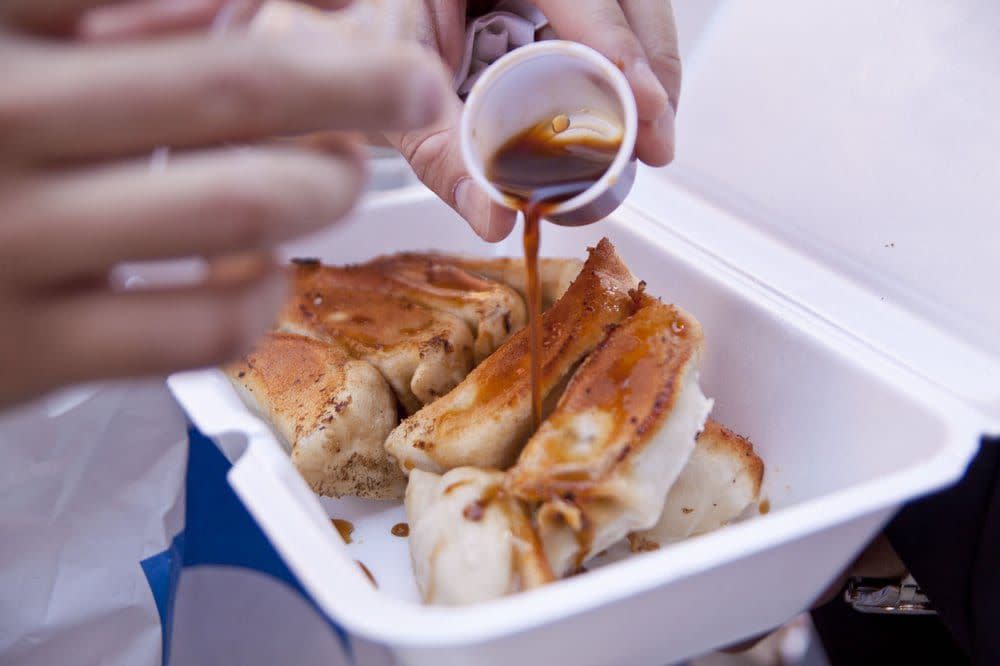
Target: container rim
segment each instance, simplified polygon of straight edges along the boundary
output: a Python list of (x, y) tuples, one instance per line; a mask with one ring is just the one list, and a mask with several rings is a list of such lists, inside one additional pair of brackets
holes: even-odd
[(602, 54), (583, 44), (562, 40), (548, 40), (529, 44), (511, 51), (490, 65), (476, 81), (466, 100), (460, 123), (460, 144), (463, 161), (470, 175), (492, 200), (508, 208), (512, 208), (510, 197), (504, 194), (486, 177), (481, 160), (477, 159), (473, 149), (473, 120), (489, 88), (516, 68), (524, 63), (553, 54), (577, 58), (598, 69), (612, 87), (622, 107), (624, 118), (623, 139), (614, 160), (600, 179), (583, 192), (557, 205), (548, 214), (553, 217), (581, 208), (594, 201), (617, 181), (633, 158), (638, 131), (638, 117), (635, 99), (625, 75)]

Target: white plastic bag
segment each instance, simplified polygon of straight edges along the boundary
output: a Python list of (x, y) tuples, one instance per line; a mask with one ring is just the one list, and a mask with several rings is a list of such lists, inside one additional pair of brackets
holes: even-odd
[[(72, 389), (0, 415), (0, 664), (159, 664), (165, 654), (172, 664), (392, 664), (387, 650), (352, 639), (317, 610), (239, 501), (225, 478), (231, 464), (216, 443), (187, 427), (186, 420), (161, 381), (147, 380)], [(239, 453), (243, 444), (237, 438), (222, 443), (225, 450)]]
[(0, 663), (35, 664), (159, 663), (162, 625), (140, 562), (165, 548), (181, 527), (183, 509), (182, 492), (186, 452), (185, 420), (160, 381), (150, 380), (70, 389), (0, 415)]

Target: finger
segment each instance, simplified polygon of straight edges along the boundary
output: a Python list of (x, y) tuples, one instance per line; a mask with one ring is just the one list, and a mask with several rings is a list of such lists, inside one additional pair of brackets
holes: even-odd
[(246, 282), (265, 275), (272, 270), (276, 264), (276, 260), (271, 252), (261, 251), (247, 251), (214, 258), (209, 261), (205, 278), (206, 284), (217, 285), (232, 285)]
[[(271, 327), (277, 310), (287, 297), (287, 286), (281, 271), (271, 271), (266, 276), (242, 283), (155, 291), (115, 293), (110, 291), (76, 294), (32, 304), (21, 320), (27, 320), (21, 345), (5, 344), (0, 351), (0, 365), (27, 381), (18, 388), (19, 393), (37, 393), (56, 386), (83, 380), (161, 374), (187, 368), (207, 366), (233, 359), (249, 350), (257, 338)], [(0, 394), (0, 404), (25, 396), (11, 395), (8, 387), (8, 395)]]
[[(282, 240), (311, 231), (343, 216), (353, 206), (364, 184), (364, 163), (359, 153), (341, 151), (326, 154), (280, 146), (223, 151), (175, 157), (163, 171), (151, 175), (145, 164), (132, 164), (14, 183), (6, 199), (5, 224), (0, 227), (0, 278), (11, 281), (51, 283), (108, 269), (114, 263), (195, 255), (210, 256), (240, 250), (266, 248)], [(43, 243), (45, 262), (38, 261)]]
[(461, 65), (465, 41), (466, 17), (466, 0), (422, 0), (423, 11), (417, 13), (416, 32), (419, 41), (434, 52), (439, 54), (452, 73)]
[(654, 166), (662, 166), (673, 160), (675, 145), (675, 116), (681, 88), (681, 66), (676, 26), (670, 1), (664, 0), (622, 0), (621, 6), (628, 22), (642, 46), (653, 72), (668, 94), (670, 105), (656, 120), (641, 123), (637, 145), (638, 156), (643, 161)]
[[(125, 4), (100, 7), (88, 12), (81, 17), (77, 30), (78, 34), (86, 39), (98, 41), (109, 41), (161, 35), (228, 23), (239, 24), (249, 22), (264, 0), (134, 0)], [(313, 0), (309, 4), (325, 9), (340, 9), (350, 4), (350, 0)]]
[(291, 36), (281, 39), (233, 35), (218, 39), (186, 38), (123, 46), (48, 51), (43, 55), (32, 52), (23, 57), (35, 60), (16, 69), (0, 89), (0, 152), (32, 162), (106, 157), (147, 150), (158, 145), (186, 147), (325, 129), (408, 129), (424, 125), (436, 118), (449, 89), (440, 62), (415, 44), (332, 44), (320, 36)]
[(654, 166), (664, 166), (673, 160), (676, 142), (675, 135), (675, 117), (673, 109), (668, 107), (661, 117), (654, 121), (640, 121), (638, 131), (636, 150), (638, 158), (645, 163)]
[[(653, 72), (642, 45), (629, 24), (617, 0), (537, 0), (536, 4), (544, 13), (560, 38), (576, 41), (590, 46), (604, 55), (621, 68), (629, 82), (635, 96), (639, 120), (651, 122), (659, 118), (670, 105), (667, 93)], [(644, 3), (656, 0), (639, 0)]]
[(0, 4), (0, 22), (37, 32), (58, 33), (71, 33), (78, 16), (84, 12), (95, 7), (122, 2), (124, 0), (7, 0)]
[(680, 95), (682, 72), (677, 31), (670, 0), (622, 0), (621, 5), (628, 23), (644, 49), (646, 57), (655, 75), (668, 94), (672, 107), (676, 110)]
[(99, 7), (84, 14), (77, 29), (78, 34), (85, 39), (97, 41), (107, 41), (158, 35), (209, 26), (230, 0), (140, 0), (117, 5)]
[[(0, 21), (30, 31), (51, 34), (70, 34), (76, 31), (79, 20), (91, 11), (117, 5), (128, 15), (139, 17), (143, 10), (139, 10), (138, 14), (132, 11), (130, 5), (146, 5), (145, 11), (158, 12), (165, 16), (184, 9), (173, 10), (167, 6), (172, 4), (193, 6), (197, 0), (5, 0), (0, 6)], [(226, 9), (231, 11), (234, 17), (248, 18), (264, 0), (215, 0), (216, 12)], [(350, 0), (303, 0), (309, 4), (335, 9), (346, 4)]]
[(465, 168), (459, 145), (458, 119), (461, 112), (461, 102), (452, 94), (446, 104), (442, 119), (430, 127), (405, 133), (390, 133), (386, 136), (410, 164), (418, 178), (463, 217), (480, 237), (490, 242), (496, 242), (506, 237), (513, 228), (516, 216), (514, 212), (491, 201), (484, 191), (475, 183)]

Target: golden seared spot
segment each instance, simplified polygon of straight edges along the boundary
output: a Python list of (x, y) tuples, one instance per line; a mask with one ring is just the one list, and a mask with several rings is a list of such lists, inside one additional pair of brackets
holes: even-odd
[[(531, 433), (531, 397), (528, 330), (522, 328), (476, 368), (454, 389), (410, 418), (392, 433), (386, 443), (388, 450), (399, 459), (432, 471), (468, 465), (501, 470), (511, 465)], [(637, 283), (610, 243), (605, 239), (590, 251), (588, 262), (567, 291), (542, 317), (541, 391), (544, 405), (550, 407), (575, 367), (606, 335), (608, 328), (624, 320), (635, 311), (636, 304), (629, 292), (635, 290)], [(417, 449), (416, 442), (433, 442), (433, 451)]]
[(630, 551), (634, 553), (641, 552), (649, 552), (657, 550), (660, 548), (660, 544), (647, 538), (631, 532), (628, 536)]
[[(611, 474), (615, 467), (644, 447), (671, 411), (682, 388), (681, 374), (703, 343), (698, 322), (677, 309), (637, 292), (634, 296), (642, 307), (604, 339), (578, 369), (563, 395), (556, 409), (523, 451), (516, 467), (511, 470), (511, 484), (518, 496), (538, 500), (567, 492), (584, 493), (597, 482)], [(683, 323), (683, 333), (674, 333), (675, 322)]]
[(330, 496), (351, 495), (385, 499), (401, 497), (406, 479), (384, 449), (385, 439), (398, 422), (393, 395), (384, 378), (368, 363), (352, 358), (338, 346), (292, 333), (270, 333), (261, 340), (255, 350), (242, 362), (225, 368), (247, 406), (269, 421), (289, 450), (293, 463), (315, 492)]
[[(603, 337), (605, 327), (627, 317), (635, 306), (623, 291), (604, 289), (599, 272), (593, 271), (582, 275), (578, 285), (574, 283), (574, 298), (558, 303), (543, 315), (541, 382), (543, 393), (547, 393), (560, 380), (567, 370), (567, 360), (571, 357), (575, 363), (575, 341)], [(528, 330), (520, 330), (506, 344), (470, 375), (469, 380), (475, 382), (478, 388), (475, 402), (469, 409), (491, 409), (493, 405), (506, 403), (530, 390), (529, 349)], [(612, 264), (618, 257), (611, 258), (608, 253), (613, 251), (608, 244), (592, 251), (599, 261)], [(624, 282), (632, 279), (626, 270), (614, 277)]]
[[(519, 294), (523, 301), (526, 297), (526, 272), (524, 259), (520, 257), (498, 257), (488, 258), (430, 253), (432, 254), (413, 254), (401, 256), (422, 257), (457, 266), (467, 271), (492, 281), (501, 283), (511, 288)], [(538, 263), (539, 280), (541, 289), (543, 309), (547, 309), (562, 296), (580, 272), (584, 263), (578, 259), (541, 257)], [(514, 331), (524, 324), (514, 323)]]
[(764, 474), (765, 466), (763, 460), (756, 454), (752, 443), (749, 439), (738, 434), (710, 418), (706, 422), (704, 427), (698, 438), (699, 446), (703, 446), (709, 452), (728, 455), (740, 458), (742, 466), (752, 481), (752, 494), (756, 496), (760, 490)]
[(505, 341), (512, 331), (523, 326), (526, 315), (523, 299), (515, 290), (502, 283), (472, 272), (441, 255), (414, 253), (403, 253), (377, 258), (353, 269), (356, 273), (367, 276), (373, 283), (390, 285), (393, 293), (428, 307), (441, 310), (457, 317), (467, 324), (475, 337), (475, 362), (480, 362)]
[(286, 306), (281, 318), (283, 322), (292, 323), (296, 330), (303, 329), (322, 339), (332, 339), (342, 343), (356, 356), (375, 350), (386, 350), (431, 334), (433, 329), (447, 325), (446, 318), (433, 310), (383, 291), (357, 271), (333, 267), (313, 267), (295, 269), (293, 300)]

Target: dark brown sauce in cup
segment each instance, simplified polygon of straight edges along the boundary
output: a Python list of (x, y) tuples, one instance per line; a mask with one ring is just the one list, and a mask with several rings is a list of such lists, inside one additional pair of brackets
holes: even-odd
[(527, 294), (533, 427), (536, 431), (541, 421), (541, 348), (542, 344), (540, 287), (538, 281), (538, 253), (540, 241), (540, 220), (560, 204), (586, 191), (607, 172), (620, 148), (620, 140), (609, 140), (590, 135), (568, 140), (555, 138), (571, 126), (568, 116), (559, 114), (550, 121), (540, 123), (517, 134), (503, 144), (487, 162), (485, 176), (523, 213), (525, 221), (523, 242), (527, 275)]

